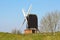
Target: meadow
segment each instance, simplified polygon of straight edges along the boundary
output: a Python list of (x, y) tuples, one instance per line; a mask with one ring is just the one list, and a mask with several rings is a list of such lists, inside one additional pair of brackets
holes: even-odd
[(47, 34), (48, 33), (42, 34), (41, 33), (35, 34), (21, 34), (17, 35), (17, 34), (6, 33), (0, 32), (0, 40), (60, 40), (60, 32), (56, 32), (55, 35), (53, 35), (49, 33)]

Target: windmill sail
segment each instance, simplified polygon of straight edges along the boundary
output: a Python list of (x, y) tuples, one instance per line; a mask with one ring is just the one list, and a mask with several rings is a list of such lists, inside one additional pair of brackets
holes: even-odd
[(30, 10), (32, 9), (32, 5), (31, 4), (28, 10), (27, 15), (30, 14)]

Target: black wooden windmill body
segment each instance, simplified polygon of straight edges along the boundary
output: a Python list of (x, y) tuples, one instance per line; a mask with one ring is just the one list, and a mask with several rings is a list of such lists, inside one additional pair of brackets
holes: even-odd
[(34, 14), (30, 14), (31, 6), (30, 6), (28, 10), (27, 15), (25, 13), (24, 9), (22, 9), (23, 14), (25, 18), (22, 25), (25, 23), (26, 20), (27, 26), (27, 27), (25, 31), (27, 31), (27, 33), (36, 33), (38, 29), (38, 19), (36, 15)]

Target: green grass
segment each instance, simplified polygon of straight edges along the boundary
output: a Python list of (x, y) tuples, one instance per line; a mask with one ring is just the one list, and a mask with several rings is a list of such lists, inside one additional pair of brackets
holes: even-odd
[(45, 33), (47, 34), (21, 34), (19, 35), (7, 33), (0, 32), (0, 40), (60, 40), (60, 32), (54, 33), (57, 35), (52, 35), (49, 33), (50, 34)]

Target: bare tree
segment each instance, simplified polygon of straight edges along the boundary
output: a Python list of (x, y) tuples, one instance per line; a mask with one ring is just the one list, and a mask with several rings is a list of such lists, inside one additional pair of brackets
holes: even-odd
[(13, 29), (11, 33), (14, 34), (21, 34), (21, 31), (17, 29)]
[(56, 28), (60, 19), (60, 13), (56, 11), (56, 12), (47, 13), (49, 14), (47, 15), (41, 19), (40, 25), (40, 29), (46, 32), (52, 32), (52, 33), (56, 31)]

